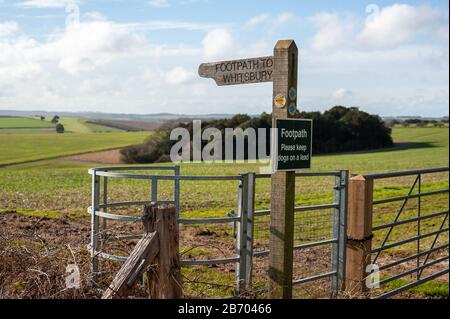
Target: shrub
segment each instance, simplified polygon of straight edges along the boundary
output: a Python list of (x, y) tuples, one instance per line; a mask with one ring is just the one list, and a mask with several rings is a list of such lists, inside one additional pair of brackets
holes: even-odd
[(52, 118), (51, 123), (55, 124), (59, 122), (60, 117), (57, 115), (56, 115)]
[(56, 127), (56, 132), (59, 133), (64, 133), (65, 129), (63, 125), (61, 124), (57, 124)]

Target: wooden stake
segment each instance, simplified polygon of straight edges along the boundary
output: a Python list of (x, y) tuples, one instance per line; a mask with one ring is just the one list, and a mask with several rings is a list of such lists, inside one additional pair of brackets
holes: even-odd
[[(277, 299), (281, 298), (285, 299), (292, 298), (293, 249), (294, 218), (295, 186), (295, 172), (275, 172), (272, 176), (270, 235), (269, 276), (270, 280), (269, 284), (271, 297)], [(297, 92), (298, 50), (294, 40), (280, 40), (276, 45), (274, 49), (273, 105), (272, 121), (275, 128), (275, 118), (290, 118), (288, 109), (291, 103), (296, 103), (296, 99), (291, 101), (289, 91), (293, 89)], [(285, 105), (280, 108), (280, 101), (282, 102), (285, 98)]]
[(149, 282), (150, 297), (153, 299), (178, 299), (183, 297), (182, 283), (180, 265), (178, 231), (178, 226), (176, 214), (176, 210), (174, 206), (158, 207), (154, 205), (145, 206), (144, 216), (148, 219), (147, 230), (149, 232), (157, 231), (159, 238), (160, 250), (156, 260), (156, 267), (147, 273), (148, 282)]
[(371, 262), (372, 232), (372, 217), (373, 195), (373, 180), (364, 177), (360, 175), (350, 179), (349, 183), (348, 204), (347, 231), (346, 266), (346, 279), (345, 288), (346, 294), (350, 297), (363, 297), (367, 290), (366, 283), (366, 268)]
[(139, 241), (127, 260), (122, 267), (107, 290), (103, 294), (102, 299), (117, 299), (126, 298), (137, 280), (147, 267), (149, 265), (153, 262), (159, 251), (159, 240), (157, 232), (153, 232), (147, 234)]

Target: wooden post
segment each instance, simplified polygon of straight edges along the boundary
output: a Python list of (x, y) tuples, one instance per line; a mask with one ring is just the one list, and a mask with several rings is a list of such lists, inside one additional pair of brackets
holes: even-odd
[(345, 291), (347, 296), (354, 298), (362, 297), (367, 292), (366, 279), (366, 268), (371, 262), (372, 236), (372, 217), (373, 195), (373, 180), (360, 175), (350, 179), (349, 185), (348, 202), (347, 235), (346, 260), (346, 276)]
[(139, 277), (152, 262), (153, 262), (159, 251), (159, 240), (157, 232), (153, 232), (147, 234), (139, 241), (127, 260), (121, 268), (109, 287), (107, 288), (102, 297), (102, 299), (117, 299), (126, 298)]
[[(271, 297), (275, 299), (283, 298), (284, 299), (292, 298), (293, 253), (294, 213), (295, 191), (295, 171), (288, 172), (277, 172), (272, 174), (271, 187), (271, 212), (270, 227), (269, 284)], [(275, 127), (275, 119), (279, 118), (289, 118), (289, 107), (291, 103), (296, 103), (296, 99), (291, 101), (289, 91), (293, 89), (297, 92), (298, 50), (294, 40), (281, 40), (275, 45), (274, 52), (273, 91), (273, 114), (272, 112), (273, 127)]]
[(144, 214), (144, 218), (148, 220), (146, 228), (147, 233), (156, 231), (158, 233), (160, 249), (155, 261), (156, 267), (147, 272), (147, 276), (149, 283), (150, 298), (155, 299), (178, 299), (183, 297), (181, 273), (180, 266), (179, 249), (178, 226), (175, 206), (168, 206), (164, 207), (153, 205), (145, 206)]

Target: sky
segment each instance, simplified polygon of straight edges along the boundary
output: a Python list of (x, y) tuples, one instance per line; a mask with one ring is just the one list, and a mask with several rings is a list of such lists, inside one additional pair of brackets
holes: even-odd
[(212, 80), (198, 77), (199, 63), (271, 55), (278, 39), (294, 39), (299, 47), (299, 111), (324, 111), (335, 105), (355, 106), (367, 112), (384, 116), (448, 116), (449, 97), (449, 2), (444, 0), (412, 1), (353, 1), (247, 0), (243, 1), (219, 0), (0, 0), (0, 110), (80, 111), (147, 114), (164, 112), (184, 114), (237, 113), (257, 114), (271, 111), (272, 88), (270, 83), (217, 87)]

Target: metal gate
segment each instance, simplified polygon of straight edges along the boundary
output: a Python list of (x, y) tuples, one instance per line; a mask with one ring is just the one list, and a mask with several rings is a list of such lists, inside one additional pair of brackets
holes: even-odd
[[(312, 179), (320, 177), (333, 179), (333, 199), (331, 203), (323, 203), (315, 205), (296, 205), (294, 209), (295, 218), (294, 229), (294, 253), (302, 254), (306, 251), (311, 252), (318, 248), (328, 247), (327, 266), (317, 270), (312, 274), (294, 276), (293, 285), (298, 286), (323, 279), (331, 279), (331, 284), (328, 291), (334, 297), (342, 289), (345, 273), (346, 222), (347, 212), (347, 188), (349, 175), (347, 171), (339, 171), (335, 172), (305, 173), (296, 173), (296, 180), (300, 181), (300, 186), (303, 179)], [(254, 210), (255, 188), (259, 181), (272, 178), (270, 174), (246, 174), (243, 179), (241, 191), (243, 200), (241, 212), (242, 220), (247, 222), (240, 235), (241, 238), (247, 238), (247, 242), (241, 242), (242, 257), (246, 258), (244, 262), (240, 264), (241, 279), (247, 284), (243, 286), (254, 288), (259, 292), (268, 291), (267, 284), (261, 287), (253, 287), (253, 280), (255, 259), (266, 259), (270, 252), (268, 245), (268, 238), (270, 218), (270, 210)], [(294, 265), (301, 269), (315, 266), (294, 259)], [(261, 232), (261, 228), (267, 230), (266, 236), (255, 236), (255, 232)], [(314, 233), (317, 226), (325, 231), (318, 236)], [(317, 222), (307, 221), (316, 217)], [(308, 216), (308, 214), (316, 214), (316, 216)], [(265, 240), (265, 245), (261, 246)]]
[[(371, 250), (371, 263), (377, 265), (378, 271), (388, 273), (377, 284), (383, 288), (397, 280), (409, 277), (411, 281), (394, 288), (386, 288), (374, 298), (389, 298), (421, 284), (445, 275), (449, 273), (448, 262), (449, 258), (448, 251), (449, 246), (448, 233), (449, 229), (448, 224), (449, 208), (448, 193), (448, 182), (445, 188), (441, 187), (426, 189), (427, 184), (423, 179), (428, 178), (432, 186), (432, 180), (443, 181), (448, 181), (449, 167), (389, 173), (384, 173), (365, 175), (366, 179), (381, 182), (391, 179), (410, 178), (412, 183), (406, 195), (373, 200), (375, 210), (373, 215), (376, 219), (372, 228), (377, 247)], [(380, 261), (381, 257), (392, 252), (396, 249), (409, 245), (415, 246), (401, 256), (387, 261)], [(432, 208), (424, 206), (430, 198), (434, 199)], [(379, 216), (383, 214), (391, 219), (386, 221)], [(383, 212), (383, 207), (385, 207), (389, 213)], [(437, 211), (437, 207), (442, 207)]]
[[(171, 167), (142, 166), (140, 167), (117, 167), (99, 168), (88, 170), (92, 177), (92, 202), (88, 210), (91, 215), (91, 241), (89, 248), (92, 259), (92, 272), (93, 278), (102, 274), (103, 270), (99, 269), (99, 258), (120, 262), (125, 261), (128, 256), (111, 254), (104, 251), (102, 241), (109, 240), (135, 240), (141, 237), (136, 235), (114, 236), (104, 234), (109, 233), (107, 220), (138, 223), (143, 216), (116, 214), (110, 212), (110, 208), (137, 206), (153, 203), (175, 205), (178, 217), (180, 214), (180, 204), (183, 200), (180, 185), (183, 181), (193, 181), (197, 183), (236, 182), (237, 194), (237, 204), (236, 211), (225, 212), (222, 218), (178, 218), (180, 225), (221, 224), (232, 224), (234, 229), (236, 254), (225, 258), (203, 259), (182, 259), (181, 266), (206, 266), (230, 264), (235, 266), (235, 282), (234, 296), (268, 291), (267, 285), (262, 287), (254, 284), (256, 259), (268, 258), (269, 251), (263, 242), (262, 237), (268, 237), (270, 210), (255, 210), (255, 195), (258, 182), (272, 178), (270, 174), (257, 174), (253, 173), (231, 176), (191, 176), (181, 175), (179, 166)], [(294, 278), (293, 285), (300, 285), (323, 279), (330, 279), (329, 293), (335, 296), (342, 287), (345, 271), (345, 238), (347, 202), (348, 171), (338, 171), (336, 172), (310, 173), (296, 173), (297, 179), (322, 177), (333, 178), (333, 202), (327, 203), (295, 207), (296, 222), (300, 239), (294, 244), (293, 251), (300, 252), (330, 245), (329, 268), (313, 275)], [(110, 201), (108, 179), (132, 179), (149, 181), (149, 192), (148, 197), (138, 201)], [(331, 221), (321, 225), (319, 218), (315, 223), (311, 223), (311, 227), (323, 227), (329, 235), (319, 239), (301, 235), (307, 232), (311, 218), (305, 215), (312, 212), (321, 212), (322, 219)], [(158, 183), (162, 181), (173, 181), (173, 200), (160, 200)], [(149, 174), (145, 171), (164, 171), (173, 173), (169, 175)], [(139, 171), (139, 173), (131, 173), (126, 171)], [(303, 264), (298, 267), (309, 267)]]

